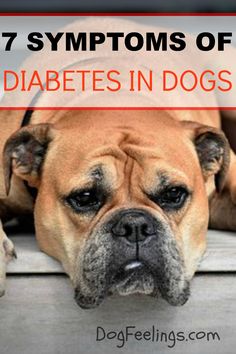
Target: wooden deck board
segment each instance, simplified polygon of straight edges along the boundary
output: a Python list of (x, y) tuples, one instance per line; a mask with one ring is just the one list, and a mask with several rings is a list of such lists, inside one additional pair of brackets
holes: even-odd
[[(99, 308), (92, 310), (83, 310), (78, 307), (73, 299), (73, 290), (68, 278), (63, 275), (40, 275), (8, 276), (7, 291), (4, 297), (0, 299), (0, 354), (85, 354), (133, 354), (152, 354), (156, 353), (167, 354), (201, 354), (235, 354), (236, 312), (236, 276), (232, 274), (197, 274), (192, 283), (192, 294), (188, 302), (182, 307), (174, 307), (169, 305), (161, 299), (157, 300), (147, 296), (109, 297)], [(117, 331), (124, 330), (126, 326), (135, 326), (137, 330), (150, 330), (153, 325), (161, 332), (167, 333), (171, 339), (166, 342), (139, 341), (131, 337), (124, 347), (119, 349), (115, 347), (121, 343), (116, 340), (107, 340), (96, 342), (96, 332), (97, 326), (103, 327), (106, 331), (113, 330)], [(173, 338), (179, 330), (186, 334), (192, 331), (197, 332), (217, 332), (221, 339), (211, 340), (177, 341), (174, 345)], [(167, 345), (175, 347), (170, 349)]]
[[(35, 238), (32, 236), (16, 235), (11, 237), (10, 237), (15, 244), (18, 258), (8, 265), (8, 273), (64, 273), (59, 263), (39, 250)], [(236, 272), (236, 234), (229, 232), (222, 232), (210, 230), (208, 233), (208, 248), (199, 267), (199, 271), (204, 272)]]
[[(9, 264), (8, 268), (7, 287), (5, 296), (0, 299), (0, 354), (83, 354), (87, 353), (98, 354), (129, 354), (133, 353), (140, 354), (168, 353), (179, 354), (187, 353), (192, 354), (235, 354), (236, 312), (236, 274), (236, 241), (235, 233), (208, 231), (208, 249), (199, 269), (201, 273), (196, 274), (192, 282), (190, 300), (182, 307), (174, 307), (169, 305), (162, 299), (157, 300), (150, 297), (137, 295), (125, 297), (113, 296), (107, 299), (99, 308), (92, 310), (82, 310), (76, 304), (73, 298), (73, 290), (70, 281), (64, 274), (60, 264), (40, 251), (33, 236), (17, 235), (11, 237), (15, 243), (18, 256), (17, 260)], [(166, 333), (169, 339), (161, 342), (137, 341), (132, 336), (123, 348), (116, 348), (121, 342), (116, 340), (107, 340), (96, 342), (96, 331), (98, 326), (102, 327), (107, 331), (112, 330), (117, 332), (124, 330), (126, 326), (135, 326), (135, 330), (150, 330), (154, 325), (156, 330)], [(185, 337), (190, 332), (212, 333), (217, 332), (220, 339), (210, 340), (179, 341), (173, 340), (179, 331), (184, 332)]]

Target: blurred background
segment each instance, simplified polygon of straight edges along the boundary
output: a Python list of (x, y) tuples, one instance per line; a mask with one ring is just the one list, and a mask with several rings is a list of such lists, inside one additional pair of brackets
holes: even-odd
[(41, 0), (37, 1), (21, 0), (13, 0), (3, 1), (0, 2), (0, 12), (53, 12), (194, 12), (236, 12), (236, 0), (193, 0), (189, 1), (185, 0), (128, 0), (130, 1), (124, 0), (115, 1), (107, 0), (85, 0), (87, 1), (79, 0)]

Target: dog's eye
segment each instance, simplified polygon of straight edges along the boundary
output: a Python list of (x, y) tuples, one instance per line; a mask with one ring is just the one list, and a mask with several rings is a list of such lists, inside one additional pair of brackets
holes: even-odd
[(78, 212), (95, 211), (99, 209), (101, 207), (103, 198), (102, 197), (100, 193), (95, 189), (91, 189), (89, 190), (85, 190), (76, 192), (72, 192), (69, 197), (66, 198), (66, 202), (76, 211)]
[(186, 188), (182, 187), (170, 187), (166, 189), (159, 193), (157, 197), (153, 198), (156, 203), (162, 208), (165, 209), (177, 209), (181, 208), (184, 204), (189, 194), (188, 190)]

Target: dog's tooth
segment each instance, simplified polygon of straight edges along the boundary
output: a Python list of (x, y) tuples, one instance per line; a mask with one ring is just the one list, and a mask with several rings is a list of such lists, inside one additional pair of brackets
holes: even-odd
[(127, 271), (131, 270), (136, 269), (142, 266), (142, 263), (139, 261), (134, 261), (132, 262), (127, 264), (124, 268), (125, 271)]

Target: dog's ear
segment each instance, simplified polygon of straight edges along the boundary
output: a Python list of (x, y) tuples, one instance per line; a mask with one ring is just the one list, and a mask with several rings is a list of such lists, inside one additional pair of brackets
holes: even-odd
[(204, 179), (207, 180), (210, 176), (214, 175), (215, 181), (216, 191), (221, 192), (224, 186), (226, 178), (227, 173), (229, 168), (230, 158), (230, 147), (227, 139), (223, 132), (219, 129), (189, 121), (183, 122), (183, 124), (186, 128), (190, 137), (194, 144), (199, 160), (201, 166)]
[(9, 194), (12, 173), (28, 182), (29, 185), (37, 188), (43, 163), (49, 142), (52, 140), (53, 133), (51, 124), (37, 124), (35, 125), (30, 125), (19, 130), (8, 138), (5, 144), (3, 152), (3, 163), (6, 193)]

